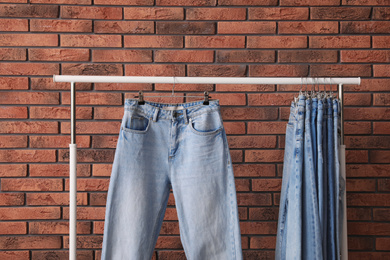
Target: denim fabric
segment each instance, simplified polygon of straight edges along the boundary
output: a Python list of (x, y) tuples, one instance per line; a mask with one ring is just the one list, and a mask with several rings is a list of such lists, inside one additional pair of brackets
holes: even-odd
[(336, 259), (336, 208), (335, 197), (336, 193), (335, 182), (335, 177), (334, 154), (334, 140), (333, 136), (334, 132), (333, 130), (334, 126), (333, 121), (333, 103), (331, 98), (327, 98), (328, 107), (327, 122), (327, 148), (328, 180), (328, 214), (327, 221), (328, 219), (327, 230), (327, 259)]
[(323, 163), (322, 167), (323, 171), (323, 206), (324, 217), (323, 220), (323, 247), (324, 259), (327, 259), (328, 249), (327, 250), (328, 242), (328, 222), (329, 222), (328, 218), (329, 214), (328, 203), (328, 191), (329, 193), (328, 186), (328, 155), (327, 151), (328, 147), (328, 119), (327, 121), (328, 115), (328, 103), (326, 97), (323, 100), (323, 112), (322, 129), (319, 128), (318, 131), (322, 131), (322, 151)]
[[(311, 135), (313, 151), (313, 158), (314, 168), (314, 172), (317, 172), (317, 118), (318, 102), (318, 98), (314, 98), (312, 99), (311, 118)], [(318, 187), (318, 177), (317, 175), (315, 176), (316, 184)]]
[(317, 188), (314, 167), (314, 160), (312, 143), (311, 124), (311, 107), (312, 103), (311, 99), (307, 99), (306, 102), (305, 125), (304, 136), (304, 167), (302, 191), (303, 195), (302, 216), (302, 259), (307, 259), (318, 260), (322, 259), (322, 246), (320, 226), (319, 218), (318, 205)]
[(194, 260), (214, 259), (241, 260), (242, 256), (240, 231), (234, 178), (231, 159), (226, 136), (221, 117), (219, 104), (217, 100), (210, 101), (210, 105), (202, 105), (203, 101), (178, 104), (168, 104), (148, 102), (144, 105), (138, 105), (137, 100), (127, 99), (116, 150), (107, 198), (102, 255), (102, 260), (150, 260), (160, 231), (171, 187), (174, 194), (180, 229), (180, 237), (187, 259)]
[(286, 235), (287, 223), (286, 221), (288, 217), (287, 205), (288, 203), (287, 192), (289, 187), (289, 183), (290, 179), (292, 166), (293, 166), (295, 145), (294, 138), (297, 125), (297, 116), (296, 116), (298, 107), (296, 103), (292, 102), (291, 106), (290, 111), (289, 121), (286, 128), (285, 144), (284, 159), (283, 172), (282, 185), (280, 197), (279, 210), (278, 226), (277, 231), (277, 238), (275, 254), (275, 259), (279, 260), (282, 259), (286, 259)]

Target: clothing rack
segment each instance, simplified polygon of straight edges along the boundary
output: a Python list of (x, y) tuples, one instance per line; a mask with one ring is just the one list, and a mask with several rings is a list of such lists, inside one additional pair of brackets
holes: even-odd
[[(71, 82), (71, 143), (69, 144), (70, 184), (69, 229), (69, 260), (76, 260), (76, 243), (77, 235), (76, 231), (77, 217), (76, 213), (77, 207), (77, 174), (76, 169), (77, 163), (76, 156), (77, 152), (76, 135), (76, 116), (75, 118), (76, 96), (75, 83), (130, 83), (156, 83), (179, 84), (258, 84), (303, 85), (313, 84), (330, 85), (338, 85), (338, 91), (341, 107), (341, 141), (342, 147), (341, 151), (345, 152), (344, 142), (344, 133), (343, 124), (344, 120), (343, 113), (343, 84), (360, 85), (361, 82), (360, 77), (350, 78), (309, 78), (287, 77), (196, 77), (163, 77), (125, 76), (103, 76), (53, 75), (53, 82)], [(341, 249), (342, 255), (346, 255), (347, 245), (346, 241), (347, 237), (345, 232), (342, 243)], [(345, 165), (341, 165), (341, 168), (345, 168)], [(342, 157), (342, 162), (345, 162)], [(345, 207), (344, 212), (347, 212)]]

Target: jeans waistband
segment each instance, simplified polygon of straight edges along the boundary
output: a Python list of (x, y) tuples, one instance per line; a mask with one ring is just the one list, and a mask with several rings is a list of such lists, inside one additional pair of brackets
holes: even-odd
[(138, 105), (138, 99), (126, 99), (124, 110), (135, 111), (153, 119), (170, 119), (175, 118), (179, 119), (183, 117), (194, 117), (201, 114), (206, 113), (220, 109), (219, 100), (210, 100), (208, 105), (203, 105), (203, 100), (191, 102), (181, 103), (165, 103), (145, 101), (144, 105)]

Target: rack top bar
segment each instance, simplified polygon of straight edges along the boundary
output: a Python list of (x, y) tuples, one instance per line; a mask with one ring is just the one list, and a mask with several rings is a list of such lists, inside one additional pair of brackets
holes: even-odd
[(360, 85), (361, 81), (360, 77), (350, 78), (338, 78), (326, 77), (328, 78), (320, 77), (316, 78), (306, 77), (235, 77), (180, 77), (140, 76), (107, 76), (65, 75), (53, 75), (53, 82), (77, 82), (100, 83), (163, 83), (174, 84), (172, 83), (181, 84), (315, 84), (343, 84)]

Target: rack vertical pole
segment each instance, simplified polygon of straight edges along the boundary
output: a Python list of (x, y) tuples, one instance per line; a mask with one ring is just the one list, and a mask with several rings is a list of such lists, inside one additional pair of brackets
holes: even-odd
[(343, 84), (339, 84), (338, 90), (338, 94), (340, 102), (340, 115), (341, 127), (340, 131), (341, 131), (340, 137), (340, 141), (341, 145), (344, 145), (344, 97)]
[(76, 112), (75, 108), (76, 98), (75, 83), (71, 81), (71, 142), (69, 145), (69, 151), (70, 173), (70, 185), (69, 204), (70, 202), (69, 211), (69, 260), (76, 260), (77, 236), (77, 172), (76, 168), (77, 164), (77, 155), (76, 132), (76, 127), (75, 120)]

